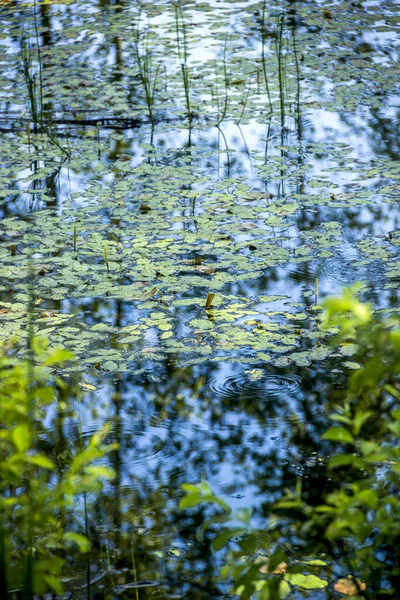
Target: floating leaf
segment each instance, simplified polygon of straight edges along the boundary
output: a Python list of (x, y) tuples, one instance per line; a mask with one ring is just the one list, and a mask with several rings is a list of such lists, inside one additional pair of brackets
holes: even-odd
[(293, 585), (297, 586), (301, 588), (310, 590), (317, 589), (322, 589), (328, 585), (327, 581), (318, 577), (314, 575), (304, 575), (300, 573), (286, 573), (283, 579)]

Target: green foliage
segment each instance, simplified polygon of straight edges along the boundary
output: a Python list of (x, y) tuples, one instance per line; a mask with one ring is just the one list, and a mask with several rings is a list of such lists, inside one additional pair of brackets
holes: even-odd
[[(400, 483), (400, 411), (398, 407), (399, 393), (396, 382), (400, 371), (400, 333), (397, 319), (378, 320), (374, 316), (370, 306), (362, 303), (354, 296), (357, 288), (344, 291), (343, 297), (326, 300), (323, 325), (329, 329), (336, 328), (335, 344), (356, 343), (361, 368), (352, 374), (344, 403), (330, 417), (335, 424), (324, 433), (323, 439), (332, 444), (332, 454), (326, 463), (335, 482), (330, 491), (324, 493), (316, 505), (305, 500), (300, 479), (295, 490), (289, 490), (274, 504), (263, 528), (254, 528), (249, 513), (233, 515), (220, 499), (213, 499), (213, 491), (203, 482), (198, 486), (182, 486), (187, 495), (181, 501), (181, 508), (196, 506), (200, 502), (217, 502), (224, 512), (208, 520), (205, 526), (213, 528), (222, 521), (225, 528), (216, 534), (212, 544), (215, 551), (225, 550), (224, 564), (220, 575), (233, 581), (232, 591), (244, 599), (255, 598), (272, 600), (286, 597), (294, 587), (297, 591), (296, 597), (307, 597), (309, 590), (325, 590), (332, 577), (332, 565), (352, 575), (351, 581), (345, 578), (337, 581), (334, 588), (350, 597), (394, 598), (399, 585), (400, 509), (398, 498)], [(310, 560), (310, 549), (316, 555), (323, 552), (324, 560)], [(244, 527), (237, 527), (241, 520)]]
[(92, 437), (87, 446), (70, 455), (69, 463), (61, 468), (57, 463), (57, 457), (50, 457), (40, 448), (43, 435), (43, 420), (55, 401), (62, 408), (66, 401), (76, 393), (75, 389), (53, 373), (54, 369), (72, 358), (72, 354), (64, 350), (49, 351), (45, 342), (33, 339), (30, 360), (20, 360), (13, 357), (11, 345), (1, 347), (0, 360), (0, 484), (1, 488), (0, 507), (0, 598), (7, 598), (11, 589), (22, 589), (26, 598), (52, 590), (57, 593), (62, 593), (61, 575), (66, 553), (74, 545), (80, 552), (89, 552), (89, 541), (80, 531), (79, 523), (74, 523), (67, 513), (80, 495), (99, 492), (102, 478), (113, 478), (113, 471), (94, 463), (116, 446), (104, 446), (102, 442), (107, 430), (103, 430)]

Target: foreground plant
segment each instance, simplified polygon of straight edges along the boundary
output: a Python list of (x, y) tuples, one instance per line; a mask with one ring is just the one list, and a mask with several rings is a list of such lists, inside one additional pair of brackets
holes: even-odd
[(47, 351), (46, 345), (37, 340), (32, 340), (32, 355), (29, 360), (20, 361), (12, 356), (12, 347), (3, 345), (0, 350), (0, 484), (1, 488), (0, 507), (0, 597), (5, 599), (11, 597), (11, 589), (27, 599), (51, 590), (59, 594), (63, 591), (61, 579), (66, 558), (72, 547), (86, 553), (90, 548), (89, 540), (82, 533), (83, 525), (74, 519), (71, 510), (80, 497), (98, 493), (102, 479), (114, 477), (112, 470), (94, 463), (113, 448), (102, 444), (106, 429), (93, 436), (87, 446), (71, 454), (67, 464), (57, 465), (57, 457), (50, 458), (40, 447), (43, 434), (43, 422), (54, 401), (58, 399), (63, 406), (77, 391), (62, 379), (54, 374), (54, 370), (72, 357), (71, 353), (64, 350)]
[[(395, 598), (400, 586), (400, 506), (398, 500), (400, 488), (400, 415), (397, 378), (400, 373), (400, 332), (397, 319), (376, 320), (370, 306), (358, 301), (353, 291), (347, 290), (342, 297), (326, 300), (323, 326), (338, 328), (335, 344), (356, 344), (358, 358), (362, 365), (351, 377), (344, 404), (330, 417), (334, 423), (322, 437), (332, 444), (332, 454), (326, 465), (334, 483), (329, 491), (321, 494), (316, 505), (307, 500), (300, 479), (295, 490), (287, 490), (283, 497), (272, 506), (264, 527), (254, 527), (251, 510), (243, 510), (233, 515), (226, 502), (214, 495), (207, 482), (182, 486), (186, 494), (179, 505), (182, 510), (206, 503), (217, 504), (223, 512), (205, 523), (204, 528), (217, 528), (212, 544), (214, 551), (225, 550), (220, 578), (229, 578), (233, 583), (232, 591), (243, 599), (255, 598), (270, 600), (285, 598), (296, 588), (296, 598), (307, 597), (312, 590), (319, 590), (319, 597), (330, 597), (330, 588), (345, 596), (360, 600), (364, 598)], [(344, 574), (340, 578), (333, 578), (333, 567)]]

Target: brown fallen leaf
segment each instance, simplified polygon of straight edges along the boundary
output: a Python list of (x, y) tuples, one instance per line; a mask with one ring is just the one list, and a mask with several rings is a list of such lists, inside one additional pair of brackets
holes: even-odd
[(274, 574), (278, 574), (285, 573), (287, 569), (287, 565), (288, 566), (286, 562), (282, 562), (278, 564), (272, 572)]
[[(282, 574), (286, 572), (288, 566), (286, 562), (280, 562), (275, 568), (272, 572), (274, 574)], [(265, 574), (270, 573), (268, 566), (268, 563), (264, 563), (259, 569), (259, 572)]]
[(362, 592), (366, 590), (366, 584), (358, 578), (348, 575), (347, 577), (338, 579), (334, 585), (335, 591), (347, 596), (355, 596)]

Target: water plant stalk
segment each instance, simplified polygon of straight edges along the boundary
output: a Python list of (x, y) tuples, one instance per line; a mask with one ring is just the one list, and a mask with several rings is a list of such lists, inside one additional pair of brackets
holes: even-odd
[(273, 111), (270, 92), (267, 72), (265, 51), (266, 39), (266, 0), (264, 0), (263, 4), (261, 22), (261, 60), (264, 78), (267, 95), (269, 104), (270, 112)]
[[(28, 95), (30, 114), (36, 131), (39, 123), (39, 118), (41, 113), (40, 108), (40, 94), (38, 95), (37, 83), (36, 82), (37, 72), (33, 72), (33, 62), (29, 42), (23, 36), (21, 44), (23, 75), (27, 89)], [(40, 50), (39, 55), (40, 57)]]
[(190, 93), (190, 85), (188, 63), (188, 53), (187, 30), (183, 11), (180, 0), (175, 4), (175, 24), (178, 56), (181, 66), (182, 79), (183, 83), (187, 115), (189, 127), (191, 127), (192, 121), (192, 117)]
[(108, 253), (106, 245), (104, 245), (104, 258), (107, 270), (107, 274), (109, 275), (110, 273), (110, 266), (109, 264)]
[(31, 135), (30, 124), (29, 121), (26, 125), (27, 136), (28, 146), (28, 152), (30, 155), (31, 147)]
[(137, 584), (137, 573), (135, 561), (134, 546), (133, 541), (131, 541), (131, 548), (132, 566), (135, 586), (135, 600), (139, 600), (139, 594)]
[(284, 83), (284, 72), (283, 49), (283, 41), (284, 19), (284, 15), (280, 15), (278, 22), (278, 25), (276, 31), (276, 47), (278, 66), (278, 75), (279, 93), (280, 107), (282, 129), (284, 127), (285, 119), (285, 106)]
[(296, 30), (293, 26), (292, 34), (293, 50), (295, 60), (296, 76), (296, 116), (298, 137), (300, 141), (302, 137), (301, 109), (301, 105), (300, 103), (301, 97), (301, 91), (300, 70), (296, 39)]
[(242, 104), (242, 109), (238, 119), (236, 122), (236, 125), (239, 126), (243, 117), (247, 104), (248, 99), (249, 97), (251, 81), (249, 76), (246, 92), (243, 103)]
[(228, 39), (228, 33), (226, 33), (223, 52), (223, 70), (224, 76), (225, 92), (224, 103), (223, 107), (222, 112), (218, 119), (217, 126), (219, 126), (225, 118), (227, 113), (228, 105), (228, 89), (229, 85), (227, 72), (226, 55)]
[(42, 113), (44, 104), (43, 103), (43, 74), (41, 54), (40, 45), (39, 34), (36, 15), (37, 11), (36, 6), (37, 5), (36, 0), (34, 0), (34, 24), (36, 43), (36, 48), (38, 71), (39, 84), (38, 89), (39, 99), (40, 117), (42, 121)]
[(150, 35), (149, 27), (148, 25), (144, 35), (144, 47), (142, 50), (141, 43), (140, 20), (140, 14), (136, 31), (134, 31), (134, 38), (133, 45), (139, 73), (139, 78), (143, 88), (150, 121), (153, 126), (155, 122), (154, 113), (155, 94), (159, 71), (160, 69), (160, 63), (155, 70), (153, 68), (150, 47), (149, 35)]

